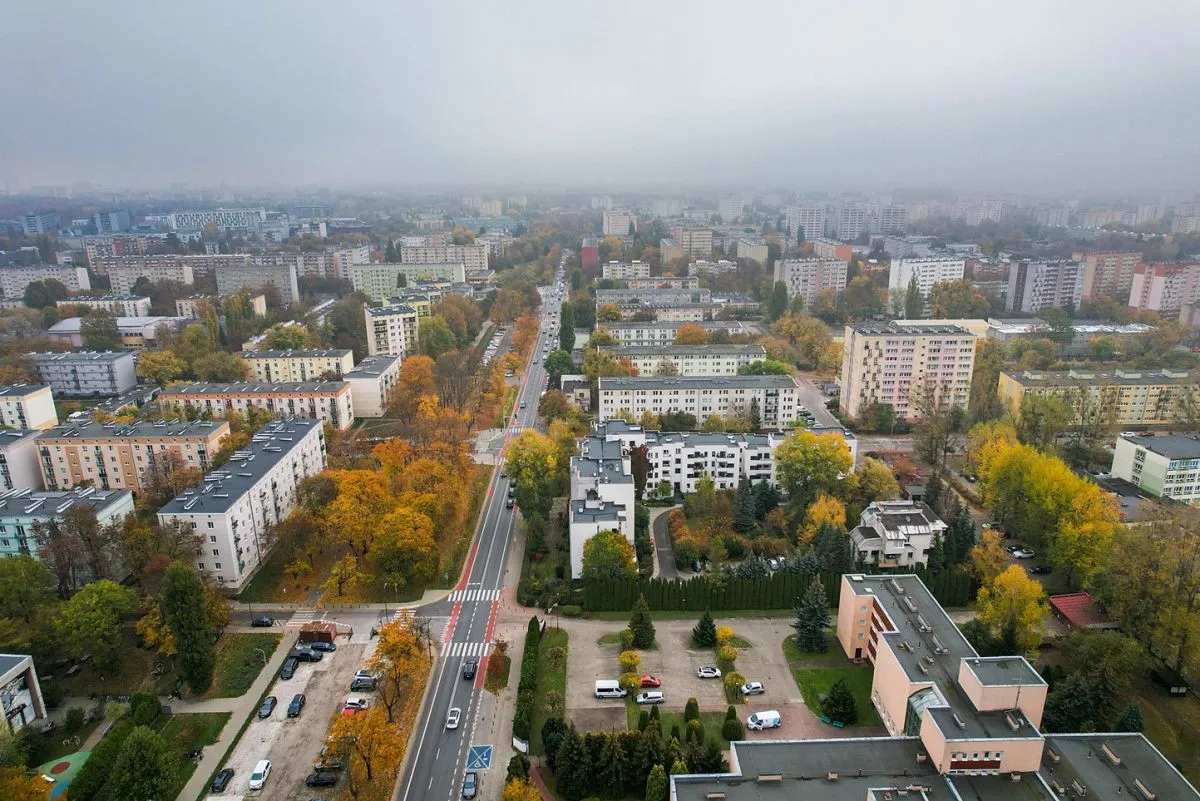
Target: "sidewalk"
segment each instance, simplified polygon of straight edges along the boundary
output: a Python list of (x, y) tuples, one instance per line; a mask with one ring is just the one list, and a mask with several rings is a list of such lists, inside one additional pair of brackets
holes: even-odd
[(248, 612), (252, 614), (265, 613), (286, 613), (304, 610), (319, 610), (328, 612), (351, 611), (390, 611), (394, 609), (414, 609), (444, 600), (453, 590), (453, 588), (426, 589), (420, 600), (400, 603), (391, 602), (387, 603), (331, 604), (317, 606), (309, 603), (255, 602), (251, 603), (231, 602), (230, 609), (235, 612)]
[(247, 719), (258, 709), (260, 700), (272, 682), (276, 679), (283, 662), (291, 651), (298, 633), (285, 631), (281, 642), (249, 690), (240, 697), (205, 700), (192, 702), (178, 701), (170, 702), (172, 714), (184, 714), (198, 712), (230, 712), (231, 716), (212, 746), (205, 748), (192, 776), (179, 795), (176, 801), (195, 801), (208, 787), (212, 776), (230, 752)]

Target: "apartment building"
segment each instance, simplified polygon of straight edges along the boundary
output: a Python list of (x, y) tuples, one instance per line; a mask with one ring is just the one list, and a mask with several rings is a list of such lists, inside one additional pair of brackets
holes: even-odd
[(863, 510), (859, 525), (850, 531), (849, 536), (861, 564), (879, 568), (908, 568), (927, 565), (929, 553), (937, 536), (944, 535), (949, 527), (925, 503), (910, 501), (875, 501)]
[(339, 378), (354, 369), (352, 349), (301, 349), (297, 350), (260, 350), (244, 351), (238, 354), (249, 363), (254, 372), (254, 379), (264, 383), (287, 382), (302, 382), (327, 380), (332, 377)]
[(827, 290), (839, 295), (845, 291), (848, 263), (837, 259), (803, 258), (805, 259), (780, 259), (775, 262), (774, 281), (785, 283), (789, 299), (802, 296), (806, 309), (815, 306), (820, 295)]
[(271, 252), (253, 256), (250, 262), (254, 265), (275, 266), (285, 266), (290, 265), (295, 268), (298, 277), (321, 278), (335, 278), (335, 268), (332, 254), (323, 252), (309, 252), (291, 253)]
[(171, 230), (196, 231), (201, 230), (210, 223), (216, 225), (219, 230), (229, 230), (250, 232), (259, 230), (268, 217), (265, 208), (225, 209), (221, 208), (204, 210), (175, 212), (167, 215), (167, 224)]
[[(120, 348), (131, 350), (140, 350), (157, 344), (160, 326), (177, 326), (190, 320), (181, 318), (150, 316), (148, 317), (117, 317), (116, 321), (121, 341)], [(62, 320), (50, 327), (46, 334), (51, 341), (63, 343), (75, 348), (83, 348), (85, 344), (82, 328), (83, 318), (75, 317)]]
[(712, 291), (706, 288), (698, 289), (629, 289), (595, 289), (595, 301), (598, 308), (606, 304), (620, 305), (626, 304), (650, 305), (668, 303), (712, 303)]
[(736, 376), (739, 367), (767, 358), (765, 348), (758, 344), (736, 345), (682, 345), (667, 344), (658, 346), (626, 347), (600, 346), (599, 351), (635, 368), (640, 376), (661, 376), (668, 375), (691, 376)]
[(647, 411), (657, 414), (680, 412), (695, 415), (698, 425), (711, 415), (757, 417), (763, 429), (786, 428), (798, 418), (797, 385), (791, 376), (764, 375), (760, 376), (702, 377), (632, 377), (600, 378), (598, 382), (599, 409), (598, 419), (607, 420), (624, 411), (639, 417)]
[(649, 263), (636, 260), (629, 262), (622, 262), (613, 260), (602, 265), (602, 278), (620, 280), (639, 279), (648, 279), (650, 275), (650, 267)]
[(591, 412), (592, 389), (590, 380), (587, 375), (574, 374), (568, 375), (564, 374), (560, 378), (560, 389), (574, 409), (584, 412)]
[(836, 208), (836, 215), (831, 232), (836, 239), (843, 241), (853, 241), (867, 231), (868, 210), (866, 206), (854, 203), (845, 203)]
[(42, 430), (59, 424), (50, 385), (16, 385), (0, 385), (0, 425), (15, 429), (31, 429)]
[[(176, 315), (185, 318), (200, 319), (204, 317), (207, 308), (211, 307), (219, 310), (227, 297), (197, 294), (176, 300)], [(260, 293), (246, 293), (249, 309), (255, 317), (265, 317), (267, 313), (266, 296)]]
[(364, 312), (367, 335), (368, 354), (372, 356), (386, 354), (404, 357), (417, 353), (419, 342), (419, 315), (413, 307), (405, 304), (394, 304), (376, 307), (364, 306)]
[(848, 262), (854, 254), (854, 249), (853, 245), (822, 237), (818, 237), (808, 240), (812, 247), (814, 256), (820, 259), (836, 260)]
[(114, 489), (141, 492), (155, 469), (165, 468), (168, 453), (178, 456), (181, 464), (207, 472), (213, 455), (231, 431), (227, 422), (180, 422), (90, 423), (61, 425), (45, 431), (38, 439), (41, 475), (45, 486), (52, 490), (68, 489), (85, 483), (106, 490)]
[(1115, 417), (1110, 421), (1118, 426), (1175, 425), (1185, 421), (1185, 409), (1192, 404), (1200, 403), (1200, 370), (1188, 371), (1170, 369), (1154, 370), (1138, 370), (1120, 368), (1107, 372), (1079, 369), (1064, 371), (1002, 371), (999, 378), (998, 392), (1000, 399), (1015, 415), (1019, 413), (1024, 398), (1032, 396), (1052, 396), (1064, 401), (1076, 413), (1071, 425), (1099, 422), (1111, 413)]
[[(1071, 343), (1060, 348), (1060, 354), (1065, 357), (1081, 357), (1089, 355), (1092, 339), (1103, 338), (1110, 340), (1116, 345), (1118, 353), (1125, 353), (1130, 346), (1154, 331), (1152, 326), (1140, 323), (1114, 323), (1092, 320), (1074, 320), (1072, 324), (1073, 337)], [(1020, 339), (1049, 339), (1050, 325), (1038, 318), (1027, 318), (1007, 319), (989, 318), (986, 322), (988, 338), (1007, 344)]]
[(826, 207), (822, 204), (812, 204), (799, 206), (787, 206), (785, 210), (785, 217), (789, 240), (794, 241), (801, 237), (805, 240), (811, 241), (824, 236), (826, 224)]
[(1200, 299), (1200, 262), (1182, 264), (1137, 264), (1134, 270), (1128, 304), (1131, 308), (1156, 312), (1166, 316), (1177, 316), (1183, 307)]
[(334, 277), (340, 280), (350, 280), (351, 269), (353, 265), (370, 263), (370, 248), (367, 244), (358, 247), (342, 248), (334, 251), (331, 255), (334, 272)]
[(725, 223), (732, 223), (742, 216), (744, 204), (740, 193), (731, 193), (722, 195), (718, 198), (717, 213)]
[[(668, 237), (669, 238), (661, 238), (659, 243), (660, 255), (660, 262), (664, 265), (670, 265), (679, 259), (683, 259), (686, 254), (684, 250), (676, 240)], [(589, 253), (589, 249), (585, 247), (581, 253), (581, 257), (582, 263), (586, 266), (588, 262)], [(707, 256), (710, 254), (703, 254)]]
[(955, 325), (899, 325), (887, 323), (846, 326), (843, 343), (844, 353), (841, 382), (840, 407), (842, 413), (857, 419), (870, 404), (879, 403), (890, 405), (898, 418), (912, 420), (917, 412), (915, 401), (930, 387), (938, 404), (967, 408), (977, 339), (968, 331)]
[(683, 256), (702, 258), (710, 256), (713, 250), (713, 233), (711, 229), (703, 228), (688, 228), (676, 226), (672, 230), (672, 237), (680, 249)]
[(902, 234), (907, 230), (908, 214), (907, 207), (900, 205), (885, 205), (879, 207), (876, 213), (870, 217), (871, 234)]
[(105, 311), (115, 316), (125, 316), (129, 317), (146, 316), (150, 315), (151, 300), (147, 297), (128, 295), (104, 295), (100, 296), (79, 295), (55, 301), (56, 307), (82, 306)]
[(92, 260), (92, 269), (101, 275), (108, 275), (112, 293), (119, 295), (130, 295), (136, 282), (143, 277), (154, 283), (169, 281), (190, 286), (194, 284), (193, 262), (184, 260), (183, 257), (172, 255), (130, 255), (124, 256), (98, 257)]
[(55, 395), (69, 397), (111, 397), (121, 395), (132, 390), (137, 384), (135, 358), (132, 352), (99, 352), (84, 351), (61, 353), (35, 353), (32, 357), (42, 382), (49, 385)]
[(607, 209), (603, 212), (602, 231), (603, 235), (608, 236), (613, 235), (622, 237), (630, 235), (631, 229), (636, 230), (637, 219), (636, 214), (628, 211)]
[(1013, 311), (1035, 313), (1048, 308), (1077, 307), (1081, 303), (1085, 271), (1082, 263), (1075, 261), (1021, 261), (1010, 263), (1006, 310)]
[(769, 258), (769, 249), (767, 243), (760, 238), (738, 237), (734, 247), (734, 252), (737, 259), (747, 259), (755, 261), (764, 266)]
[(889, 290), (906, 290), (914, 278), (923, 297), (928, 300), (935, 285), (942, 282), (961, 280), (964, 276), (965, 260), (960, 258), (946, 257), (908, 257), (892, 259), (889, 270)]
[(688, 276), (698, 277), (703, 272), (713, 275), (732, 272), (736, 272), (738, 268), (738, 263), (734, 261), (724, 260), (714, 261), (702, 260), (698, 260), (689, 263), (687, 270)]
[(245, 414), (251, 408), (266, 408), (278, 417), (289, 418), (317, 419), (331, 424), (337, 430), (347, 430), (353, 423), (354, 419), (350, 385), (345, 380), (337, 381), (276, 383), (270, 384), (241, 383), (235, 384), (201, 383), (171, 387), (163, 390), (158, 399), (165, 406), (217, 419), (225, 418), (231, 410)]
[[(460, 264), (465, 271), (475, 272), (488, 269), (488, 245), (485, 241), (462, 245), (426, 245), (418, 247), (406, 246), (400, 247), (400, 262), (406, 264)], [(453, 278), (457, 282), (462, 282), (465, 278)]]
[(27, 212), (22, 219), (22, 227), (25, 237), (32, 237), (52, 233), (60, 227), (61, 222), (60, 215), (52, 210), (42, 212)]
[(363, 292), (377, 302), (385, 302), (387, 298), (397, 294), (398, 290), (411, 286), (422, 280), (443, 280), (455, 283), (465, 283), (466, 273), (464, 262), (417, 263), (413, 262), (399, 264), (395, 263), (362, 264), (351, 266), (351, 282), (355, 291)]
[(14, 733), (47, 717), (47, 707), (41, 691), (37, 670), (32, 656), (16, 654), (0, 654), (0, 687), (4, 687), (3, 707), (9, 732)]
[(2, 430), (0, 434), (0, 492), (15, 490), (43, 490), (44, 486), (40, 466), (38, 437), (42, 432), (35, 430)]
[(244, 289), (260, 289), (269, 285), (276, 287), (280, 294), (282, 303), (286, 307), (300, 300), (297, 271), (294, 264), (248, 264), (236, 266), (222, 266), (215, 269), (218, 295), (233, 295)]
[(323, 470), (326, 465), (326, 446), (321, 423), (311, 418), (273, 421), (256, 433), (247, 448), (235, 452), (224, 466), (207, 474), (201, 487), (184, 491), (159, 511), (158, 518), (162, 524), (181, 523), (190, 527), (201, 539), (203, 549), (196, 566), (210, 575), (224, 588), (237, 591), (252, 577), (270, 550), (269, 530), (287, 517), (296, 505), (298, 485), (306, 478)]
[[(620, 322), (603, 324), (604, 328), (617, 339), (622, 346), (644, 346), (673, 344), (679, 330), (685, 323), (679, 322)], [(695, 323), (711, 335), (722, 332), (729, 335), (749, 335), (749, 330), (743, 322), (736, 321), (707, 321)]]
[(1125, 434), (1117, 439), (1110, 473), (1135, 485), (1141, 490), (1155, 497), (1164, 497), (1192, 505), (1200, 505), (1200, 438), (1195, 435), (1167, 435), (1150, 437)]
[(1129, 297), (1132, 286), (1134, 271), (1141, 259), (1140, 252), (1075, 252), (1072, 258), (1085, 266), (1081, 298), (1086, 301), (1101, 298), (1108, 298), (1123, 302)]
[(26, 287), (31, 283), (53, 279), (61, 282), (69, 292), (87, 291), (91, 289), (86, 267), (69, 265), (37, 264), (33, 265), (9, 265), (0, 267), (0, 290), (6, 298), (23, 298)]
[(402, 356), (382, 354), (374, 356), (367, 356), (349, 371), (344, 374), (343, 378), (351, 387), (352, 406), (355, 418), (378, 418), (383, 416), (390, 404), (398, 384), (399, 374)]
[(629, 290), (699, 290), (699, 278), (693, 275), (685, 277), (661, 277), (630, 279), (625, 282)]
[[(0, 493), (0, 559), (26, 554), (39, 559), (39, 545), (34, 526), (63, 522), (64, 516), (70, 509), (89, 508), (95, 512), (97, 522), (102, 526), (121, 523), (127, 515), (134, 513), (133, 493), (127, 490), (105, 491), (90, 487), (82, 487), (71, 490), (47, 490), (15, 489)], [(79, 559), (67, 578), (71, 589), (80, 589), (95, 578), (88, 567), (88, 559)], [(108, 557), (116, 564), (120, 558), (119, 554), (109, 552)]]

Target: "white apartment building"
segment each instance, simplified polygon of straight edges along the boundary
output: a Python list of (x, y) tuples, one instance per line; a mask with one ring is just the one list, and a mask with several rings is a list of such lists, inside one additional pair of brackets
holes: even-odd
[(734, 250), (737, 259), (749, 259), (757, 262), (762, 265), (765, 265), (769, 256), (769, 248), (765, 241), (755, 238), (742, 237), (737, 240)]
[(91, 289), (86, 267), (66, 265), (37, 264), (39, 265), (14, 265), (0, 267), (0, 290), (6, 298), (23, 298), (26, 287), (31, 283), (52, 279), (61, 282), (69, 292), (87, 291)]
[(927, 565), (929, 552), (938, 533), (944, 536), (949, 527), (924, 502), (902, 501), (875, 501), (863, 510), (859, 525), (849, 532), (850, 540), (860, 560), (867, 565), (880, 568), (901, 568)]
[(350, 269), (353, 265), (370, 263), (370, 248), (367, 244), (357, 247), (338, 249), (331, 254), (334, 268), (334, 277), (340, 280), (349, 280), (351, 273)]
[[(35, 525), (53, 521), (62, 524), (64, 513), (73, 508), (91, 508), (95, 513), (97, 523), (101, 526), (121, 524), (128, 514), (134, 513), (134, 499), (131, 491), (99, 491), (91, 487), (80, 487), (65, 491), (45, 491), (26, 489), (16, 489), (0, 494), (0, 558), (14, 557), (25, 553), (39, 559), (39, 539), (33, 535)], [(71, 589), (79, 589), (94, 579), (86, 559), (80, 559), (70, 572), (68, 579)], [(118, 556), (110, 552), (105, 555)], [(6, 695), (11, 691), (6, 687)]]
[(202, 230), (207, 224), (212, 223), (222, 230), (235, 230), (252, 231), (259, 230), (268, 217), (265, 208), (219, 209), (174, 212), (167, 216), (169, 229), (187, 231)]
[(1182, 308), (1200, 299), (1200, 263), (1194, 262), (1183, 264), (1138, 264), (1134, 269), (1128, 304), (1131, 308), (1148, 310), (1172, 316), (1179, 314)]
[(583, 550), (586, 542), (599, 533), (612, 530), (621, 532), (630, 544), (634, 544), (635, 491), (628, 450), (618, 440), (608, 440), (597, 437), (587, 437), (580, 442), (580, 455), (570, 459), (570, 483), (569, 518), (572, 579), (581, 578), (583, 568)]
[(822, 204), (810, 204), (812, 205), (792, 206), (786, 207), (785, 215), (789, 239), (794, 242), (797, 238), (799, 233), (803, 231), (804, 239), (810, 241), (824, 236), (826, 224), (826, 207)]
[(598, 419), (607, 420), (626, 410), (637, 418), (647, 411), (657, 414), (682, 412), (694, 415), (698, 425), (711, 415), (758, 417), (763, 429), (786, 428), (798, 418), (797, 385), (791, 376), (763, 375), (710, 378), (706, 377), (633, 377), (599, 378), (598, 383), (599, 406)]
[(626, 283), (629, 290), (699, 290), (699, 278), (695, 276), (679, 277), (660, 276), (651, 278), (629, 279)]
[[(403, 246), (399, 248), (401, 264), (440, 264), (453, 263), (462, 265), (465, 272), (474, 272), (488, 269), (488, 244), (484, 242), (476, 242), (471, 244), (459, 245), (426, 245), (418, 247)], [(461, 282), (466, 279), (457, 277), (450, 280)]]
[(198, 383), (171, 387), (163, 390), (157, 399), (165, 406), (191, 412), (195, 415), (209, 415), (213, 419), (223, 419), (233, 410), (244, 414), (251, 408), (266, 408), (278, 417), (316, 419), (330, 423), (335, 429), (346, 430), (353, 424), (354, 418), (350, 384), (343, 380), (338, 381), (261, 384), (247, 383), (232, 384)]
[[(736, 272), (738, 268), (737, 262), (728, 260), (711, 261), (703, 260), (698, 260), (689, 263), (687, 270), (689, 276), (699, 276), (702, 272), (706, 272), (712, 275), (732, 272)], [(743, 257), (739, 249), (739, 258)], [(759, 261), (765, 263), (765, 257)], [(748, 258), (755, 258), (752, 256), (745, 256)]]
[(118, 317), (123, 316), (129, 317), (150, 316), (151, 298), (141, 296), (127, 295), (107, 295), (97, 296), (79, 295), (55, 301), (56, 307), (73, 306), (81, 306), (106, 311)]
[(1083, 265), (1076, 261), (1023, 261), (1010, 263), (1008, 291), (1006, 303), (1006, 310), (1033, 313), (1049, 308), (1061, 308), (1071, 305), (1077, 308), (1082, 297), (1085, 270)]
[(19, 384), (0, 386), (0, 425), (14, 429), (32, 429), (41, 430), (53, 427), (59, 423), (51, 391), (51, 387), (47, 385), (31, 385)]
[(1084, 301), (1103, 297), (1114, 299), (1119, 302), (1127, 299), (1130, 295), (1135, 269), (1141, 261), (1141, 252), (1078, 252), (1072, 255), (1074, 260), (1082, 262), (1084, 266), (1084, 277), (1081, 297)]
[(916, 413), (915, 400), (931, 385), (939, 403), (967, 409), (977, 337), (961, 327), (949, 325), (898, 325), (887, 323), (845, 327), (840, 403), (842, 413), (857, 419), (867, 407), (877, 402), (891, 406), (898, 419), (913, 419)]
[(397, 386), (402, 357), (398, 355), (383, 355), (367, 356), (342, 377), (350, 384), (352, 403), (355, 418), (378, 418), (383, 416), (391, 401)]
[(590, 412), (592, 392), (591, 381), (586, 375), (576, 374), (565, 374), (560, 377), (560, 389), (573, 407), (583, 412)]
[(595, 300), (597, 308), (607, 304), (621, 305), (626, 304), (652, 305), (661, 304), (712, 303), (712, 291), (706, 288), (700, 289), (634, 289), (599, 289), (595, 291)]
[(811, 245), (815, 257), (823, 259), (836, 259), (848, 262), (854, 253), (855, 246), (832, 239), (818, 237), (806, 241)]
[(418, 281), (431, 280), (449, 281), (455, 283), (466, 283), (466, 269), (463, 262), (454, 262), (422, 263), (411, 262), (403, 263), (384, 263), (352, 265), (350, 279), (354, 290), (366, 294), (376, 302), (382, 303), (405, 287), (414, 287)]
[(640, 376), (659, 376), (670, 374), (682, 376), (735, 376), (740, 366), (767, 358), (765, 348), (760, 344), (737, 345), (699, 345), (693, 346), (668, 344), (660, 346), (628, 347), (600, 346), (599, 353), (611, 355), (619, 361), (628, 363), (635, 368)]
[[(199, 319), (203, 317), (207, 308), (211, 307), (219, 311), (222, 303), (226, 298), (215, 296), (197, 294), (175, 300), (177, 317)], [(246, 293), (250, 310), (255, 317), (265, 317), (267, 313), (266, 297), (262, 294)]]
[(713, 250), (713, 233), (711, 229), (703, 228), (694, 228), (674, 227), (672, 231), (674, 240), (681, 250), (683, 256), (702, 258), (710, 256)]
[(194, 284), (194, 275), (192, 265), (178, 256), (164, 255), (160, 256), (117, 256), (92, 259), (92, 267), (99, 274), (108, 276), (112, 293), (120, 295), (129, 295), (138, 279), (144, 277), (153, 282), (170, 281), (190, 286)]
[(602, 278), (619, 280), (640, 279), (646, 279), (650, 277), (650, 267), (649, 263), (636, 260), (628, 263), (613, 260), (602, 265)]
[(1128, 481), (1154, 497), (1165, 497), (1192, 505), (1200, 505), (1200, 439), (1195, 435), (1163, 435), (1150, 437), (1123, 435), (1116, 440), (1111, 471), (1112, 476)]
[(908, 214), (907, 207), (900, 205), (887, 205), (880, 207), (877, 217), (877, 230), (872, 233), (891, 234), (903, 234), (907, 230)]
[(624, 237), (630, 234), (631, 226), (636, 230), (636, 215), (630, 211), (608, 209), (603, 212), (602, 234), (606, 236), (612, 235)]
[(364, 306), (364, 312), (367, 335), (368, 354), (372, 356), (384, 354), (406, 357), (417, 352), (419, 341), (419, 314), (413, 307), (402, 304), (375, 307)]
[(328, 375), (340, 378), (353, 369), (353, 351), (349, 349), (302, 349), (298, 350), (260, 350), (242, 351), (239, 355), (249, 363), (254, 372), (255, 380), (266, 383), (283, 382), (302, 382), (324, 380)]
[(867, 230), (867, 208), (861, 204), (847, 203), (837, 208), (836, 224), (830, 233), (837, 239), (847, 242), (851, 242), (856, 239)]
[(236, 452), (223, 467), (206, 475), (202, 486), (183, 492), (159, 511), (158, 518), (163, 525), (178, 522), (188, 525), (200, 537), (203, 549), (196, 566), (213, 576), (221, 586), (233, 590), (242, 588), (269, 553), (271, 528), (285, 519), (296, 505), (297, 486), (307, 477), (319, 473), (327, 465), (322, 424), (313, 420), (273, 421), (255, 434), (249, 447)]
[(251, 264), (253, 265), (223, 266), (215, 269), (218, 295), (233, 295), (244, 289), (258, 289), (272, 284), (279, 290), (283, 304), (287, 307), (300, 300), (297, 271), (294, 264)]
[(132, 352), (99, 352), (84, 351), (60, 353), (55, 352), (31, 354), (41, 380), (50, 386), (55, 395), (70, 397), (109, 397), (121, 395), (133, 389), (137, 383), (135, 358)]
[(807, 259), (781, 259), (775, 262), (774, 281), (785, 283), (789, 299), (799, 296), (803, 298), (806, 309), (814, 307), (822, 292), (830, 290), (837, 296), (845, 291), (848, 262), (836, 259), (805, 258)]
[(310, 252), (290, 253), (272, 252), (253, 256), (251, 262), (255, 265), (270, 265), (283, 266), (290, 265), (295, 268), (298, 276), (314, 278), (335, 278), (335, 268), (332, 255), (324, 252)]
[[(672, 345), (681, 327), (687, 323), (679, 322), (620, 322), (601, 325), (623, 346)], [(749, 330), (744, 323), (734, 320), (729, 321), (707, 321), (691, 323), (704, 329), (711, 336), (718, 332), (724, 332), (730, 335), (749, 334)]]
[(38, 491), (45, 488), (40, 467), (38, 438), (41, 432), (34, 430), (0, 430), (0, 491), (4, 492), (25, 490)]
[(935, 285), (943, 282), (963, 280), (966, 260), (960, 258), (944, 257), (907, 257), (891, 260), (889, 272), (889, 290), (906, 290), (914, 277), (923, 297), (928, 300)]
[(740, 193), (730, 193), (721, 195), (718, 199), (717, 212), (722, 219), (724, 223), (732, 223), (742, 216), (743, 206), (742, 197)]

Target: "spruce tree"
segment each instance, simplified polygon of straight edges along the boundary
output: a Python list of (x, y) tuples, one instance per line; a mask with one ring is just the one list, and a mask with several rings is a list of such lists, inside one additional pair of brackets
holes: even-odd
[(943, 493), (944, 486), (940, 474), (935, 472), (928, 481), (926, 487), (922, 500), (934, 513), (940, 516), (941, 513), (940, 509)]
[(633, 636), (632, 643), (635, 648), (647, 649), (654, 646), (656, 634), (644, 594), (640, 594), (633, 607), (629, 625), (629, 629)]
[(768, 481), (764, 479), (754, 486), (754, 501), (756, 518), (761, 521), (773, 510), (779, 506), (779, 495), (777, 491)]
[(716, 644), (716, 626), (709, 610), (707, 608), (692, 632), (692, 639), (694, 644), (699, 647), (714, 647)]
[(940, 574), (946, 569), (948, 562), (946, 550), (946, 541), (941, 532), (936, 532), (933, 538), (932, 545), (927, 560), (927, 567), (930, 573), (934, 575)]
[(1124, 708), (1113, 726), (1113, 731), (1124, 732), (1143, 732), (1145, 727), (1144, 717), (1139, 704), (1137, 701), (1133, 701)]
[(796, 632), (796, 645), (802, 651), (812, 653), (825, 653), (828, 647), (826, 632), (830, 624), (830, 619), (826, 594), (819, 576), (815, 576), (796, 608), (796, 618), (792, 625)]
[(645, 795), (645, 801), (667, 801), (669, 790), (669, 781), (665, 770), (662, 765), (654, 765), (650, 771), (646, 784)]
[(595, 765), (595, 783), (598, 790), (611, 798), (624, 798), (629, 765), (628, 761), (617, 735), (609, 731), (605, 736), (601, 759)]
[(734, 504), (734, 529), (739, 533), (745, 534), (755, 527), (757, 520), (755, 513), (755, 504), (751, 485), (748, 479), (743, 477), (740, 481), (735, 493)]
[(591, 782), (591, 761), (582, 739), (572, 724), (563, 735), (556, 758), (556, 785), (559, 793), (568, 801), (579, 801), (589, 795)]
[(827, 524), (821, 526), (814, 541), (813, 548), (823, 570), (829, 572), (843, 574), (853, 569), (854, 555), (846, 532), (836, 526)]
[(639, 713), (637, 728), (639, 732), (645, 732), (648, 727), (650, 718), (649, 717), (649, 713), (643, 708)]
[(827, 695), (821, 702), (822, 714), (834, 721), (847, 725), (854, 725), (858, 720), (856, 703), (852, 692), (844, 679), (838, 679), (831, 687)]
[(177, 662), (180, 676), (194, 693), (203, 694), (211, 686), (215, 664), (215, 650), (207, 602), (207, 593), (200, 575), (194, 568), (181, 562), (175, 562), (168, 566), (164, 573), (162, 596), (160, 604), (162, 615), (171, 631), (176, 648)]
[(651, 721), (659, 722), (661, 726), (659, 709), (657, 705), (653, 705), (650, 710), (649, 717)]

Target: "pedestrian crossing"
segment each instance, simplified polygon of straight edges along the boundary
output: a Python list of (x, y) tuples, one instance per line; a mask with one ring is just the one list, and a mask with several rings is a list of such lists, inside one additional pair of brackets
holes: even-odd
[(498, 589), (469, 589), (467, 590), (459, 590), (452, 592), (449, 596), (449, 602), (481, 602), (498, 600), (502, 592)]
[(484, 658), (490, 651), (492, 643), (470, 642), (452, 642), (444, 645), (441, 656), (448, 659), (455, 658), (471, 657)]
[(314, 610), (297, 610), (289, 620), (286, 626), (302, 626), (313, 621), (315, 619), (320, 620), (324, 618), (325, 613)]

